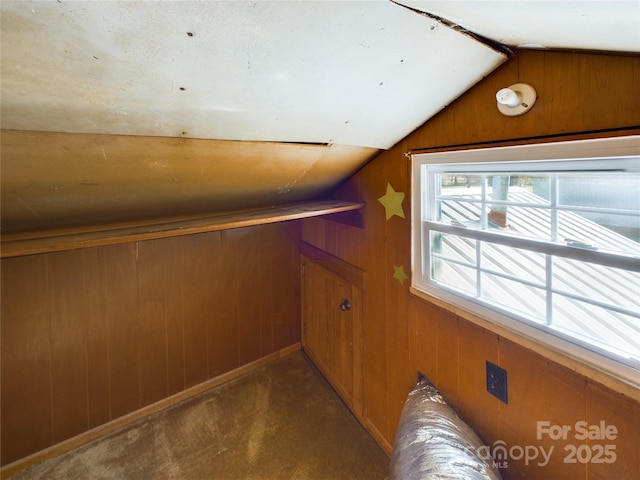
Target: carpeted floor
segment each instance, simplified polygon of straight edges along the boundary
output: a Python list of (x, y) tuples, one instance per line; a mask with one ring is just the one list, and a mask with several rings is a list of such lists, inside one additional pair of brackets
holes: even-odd
[(345, 407), (330, 387), (300, 351), (278, 361), (126, 427), (102, 439), (36, 465), (15, 475), (10, 479), (128, 479), (137, 480), (184, 479), (189, 480), (212, 479), (310, 479), (324, 480), (359, 479), (373, 480), (387, 478), (388, 458)]

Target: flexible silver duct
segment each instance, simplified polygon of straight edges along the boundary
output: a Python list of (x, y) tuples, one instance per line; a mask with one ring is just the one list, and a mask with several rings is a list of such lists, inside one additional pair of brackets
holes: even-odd
[(440, 392), (425, 378), (421, 378), (408, 396), (402, 412), (391, 461), (391, 480), (457, 479), (472, 480), (486, 479), (497, 480), (502, 478), (492, 459), (481, 454), (487, 449), (482, 449), (483, 443), (471, 427), (464, 422), (446, 402)]

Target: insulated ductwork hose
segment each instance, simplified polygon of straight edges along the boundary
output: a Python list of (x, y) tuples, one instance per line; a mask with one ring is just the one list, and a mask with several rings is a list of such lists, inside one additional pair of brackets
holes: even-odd
[(467, 480), (484, 479), (498, 480), (502, 478), (492, 459), (482, 455), (483, 443), (470, 426), (464, 422), (446, 402), (441, 394), (426, 378), (422, 377), (408, 396), (403, 408), (390, 465), (390, 480), (461, 479)]

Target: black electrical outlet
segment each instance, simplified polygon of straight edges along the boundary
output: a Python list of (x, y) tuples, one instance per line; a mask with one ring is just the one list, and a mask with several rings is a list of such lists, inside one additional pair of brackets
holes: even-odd
[(486, 387), (487, 391), (506, 404), (508, 403), (507, 386), (507, 372), (498, 366), (486, 360)]

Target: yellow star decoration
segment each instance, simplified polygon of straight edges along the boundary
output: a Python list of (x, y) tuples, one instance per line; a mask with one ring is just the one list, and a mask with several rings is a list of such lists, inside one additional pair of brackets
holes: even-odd
[(400, 282), (401, 286), (407, 278), (408, 280), (408, 277), (405, 272), (404, 270), (404, 266), (403, 265), (399, 266), (393, 266), (394, 271), (393, 278), (397, 279)]
[(389, 220), (394, 214), (402, 218), (406, 218), (402, 207), (402, 203), (405, 197), (405, 193), (401, 192), (396, 192), (390, 184), (389, 182), (387, 185), (386, 194), (377, 200), (385, 207), (386, 216), (386, 220)]

